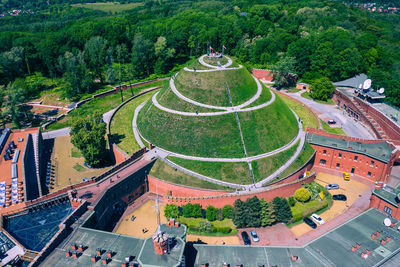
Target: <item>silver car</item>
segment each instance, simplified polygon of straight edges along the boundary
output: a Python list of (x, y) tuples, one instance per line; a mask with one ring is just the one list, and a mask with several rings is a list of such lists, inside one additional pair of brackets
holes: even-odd
[(250, 231), (251, 238), (253, 239), (253, 242), (259, 242), (259, 238), (257, 234), (253, 229), (252, 231)]
[(337, 184), (329, 184), (324, 187), (328, 190), (337, 189), (339, 189), (339, 185)]

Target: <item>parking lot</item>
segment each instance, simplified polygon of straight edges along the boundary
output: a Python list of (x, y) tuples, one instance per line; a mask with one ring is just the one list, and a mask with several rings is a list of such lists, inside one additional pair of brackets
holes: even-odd
[[(347, 202), (341, 201), (333, 201), (332, 207), (326, 211), (320, 214), (320, 216), (325, 222), (331, 220), (336, 217), (343, 213), (359, 198), (362, 193), (369, 189), (369, 186), (353, 179), (349, 181), (345, 181), (342, 176), (337, 176), (320, 172), (317, 176), (315, 181), (325, 187), (328, 184), (334, 183), (339, 185), (339, 189), (330, 190), (331, 195), (340, 194), (344, 194), (347, 198)], [(292, 227), (291, 230), (296, 237), (298, 237), (312, 230), (309, 226), (304, 223), (302, 223)]]

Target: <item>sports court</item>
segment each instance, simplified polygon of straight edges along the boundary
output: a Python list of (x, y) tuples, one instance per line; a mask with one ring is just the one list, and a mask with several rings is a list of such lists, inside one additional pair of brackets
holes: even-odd
[[(207, 264), (210, 266), (220, 266), (224, 261), (231, 266), (236, 266), (242, 264), (242, 267), (262, 265), (271, 266), (275, 265), (280, 266), (373, 266), (382, 260), (400, 247), (400, 233), (393, 228), (384, 226), (383, 221), (387, 216), (374, 208), (369, 210), (302, 247), (260, 247), (238, 246), (216, 246), (194, 245), (197, 252), (194, 266), (201, 266), (201, 264)], [(381, 234), (373, 240), (372, 234), (378, 232)], [(381, 244), (382, 240), (387, 240), (388, 236), (390, 240)], [(296, 261), (292, 260), (292, 256), (298, 257)], [(352, 252), (352, 247), (358, 248)], [(362, 258), (363, 254), (368, 256)]]
[(6, 230), (11, 235), (27, 249), (35, 251), (40, 251), (59, 229), (58, 225), (73, 211), (70, 202), (65, 202), (63, 203), (42, 208), (26, 214), (13, 217), (8, 217), (6, 221)]

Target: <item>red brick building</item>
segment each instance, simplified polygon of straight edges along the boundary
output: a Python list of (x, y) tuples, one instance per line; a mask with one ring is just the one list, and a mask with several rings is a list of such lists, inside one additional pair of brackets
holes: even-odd
[(390, 174), (394, 163), (399, 157), (400, 151), (390, 142), (379, 140), (366, 140), (325, 133), (324, 131), (313, 129), (308, 129), (307, 140), (312, 146), (316, 152), (314, 165), (358, 175), (374, 181), (378, 180), (385, 181)]
[(370, 207), (374, 207), (386, 213), (390, 216), (400, 221), (400, 210), (399, 206), (400, 202), (400, 183), (397, 187), (385, 186), (382, 187), (380, 186), (373, 190), (370, 202)]

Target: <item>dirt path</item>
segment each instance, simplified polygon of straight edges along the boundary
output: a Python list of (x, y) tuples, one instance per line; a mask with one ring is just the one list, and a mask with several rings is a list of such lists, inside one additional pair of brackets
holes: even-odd
[(224, 237), (218, 236), (205, 236), (189, 234), (187, 236), (187, 242), (196, 242), (200, 241), (208, 244), (221, 245), (223, 241), (225, 245), (240, 245), (240, 241), (238, 236), (237, 235), (229, 236), (222, 236)]

